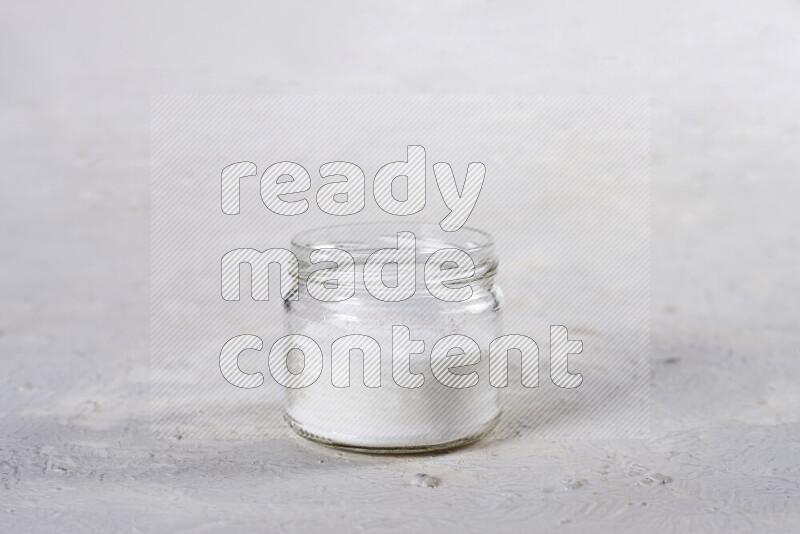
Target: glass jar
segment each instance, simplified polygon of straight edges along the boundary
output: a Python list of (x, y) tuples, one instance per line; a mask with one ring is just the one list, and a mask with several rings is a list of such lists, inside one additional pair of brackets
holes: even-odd
[[(411, 452), (444, 449), (475, 441), (491, 430), (501, 416), (498, 391), (489, 384), (488, 349), (491, 341), (501, 335), (500, 291), (494, 282), (497, 265), (492, 237), (482, 231), (466, 228), (447, 233), (434, 224), (375, 223), (336, 226), (300, 232), (291, 243), (299, 262), (300, 294), (297, 300), (285, 300), (287, 334), (300, 334), (314, 340), (323, 353), (322, 373), (313, 384), (288, 391), (285, 419), (301, 436), (329, 445), (372, 452)], [(413, 232), (415, 239), (415, 289), (412, 296), (398, 302), (381, 300), (369, 292), (364, 282), (364, 264), (377, 249), (398, 248), (398, 232)], [(311, 264), (311, 254), (315, 249), (343, 249), (354, 259), (353, 294), (347, 299), (330, 303), (312, 298), (308, 285), (321, 283), (309, 273), (332, 264)], [(461, 249), (475, 262), (472, 275), (446, 285), (450, 288), (471, 286), (472, 293), (465, 301), (445, 301), (433, 295), (425, 280), (425, 266), (432, 253), (442, 249)], [(458, 357), (473, 352), (470, 365), (449, 368), (462, 385), (440, 380), (431, 368), (431, 351), (438, 341), (454, 334), (470, 337), (476, 344), (467, 342), (464, 349), (444, 346), (437, 354)], [(349, 378), (331, 365), (332, 346), (336, 340), (349, 335), (367, 336), (377, 341), (380, 350), (379, 363), (364, 350), (349, 350)], [(403, 338), (403, 334), (425, 344), (400, 363), (393, 356), (393, 345)], [(301, 351), (288, 351), (287, 368), (303, 369), (305, 357)], [(387, 287), (397, 283), (398, 272), (405, 265), (380, 271)], [(397, 372), (409, 371), (417, 377), (414, 386), (397, 379)]]

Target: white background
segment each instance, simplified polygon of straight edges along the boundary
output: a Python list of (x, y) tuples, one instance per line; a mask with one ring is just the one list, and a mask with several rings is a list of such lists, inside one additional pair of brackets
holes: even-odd
[[(0, 529), (11, 531), (293, 529), (357, 530), (366, 528), (438, 530), (460, 523), (471, 529), (506, 527), (522, 530), (792, 531), (798, 520), (799, 319), (798, 115), (800, 6), (790, 1), (712, 2), (521, 3), (484, 2), (324, 3), (210, 2), (176, 3), (3, 2), (0, 11), (0, 128), (3, 175), (0, 359)], [(652, 94), (652, 440), (584, 441), (491, 440), (448, 455), (386, 458), (338, 453), (287, 436), (273, 440), (240, 442), (152, 441), (149, 437), (149, 96), (162, 93), (578, 93)], [(439, 488), (411, 484), (419, 471), (441, 479)]]

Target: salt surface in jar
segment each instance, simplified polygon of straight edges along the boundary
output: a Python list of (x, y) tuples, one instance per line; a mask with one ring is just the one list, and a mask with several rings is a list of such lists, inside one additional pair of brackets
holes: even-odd
[[(300, 294), (298, 300), (285, 300), (287, 334), (300, 334), (314, 340), (323, 352), (322, 374), (314, 383), (303, 388), (288, 390), (286, 418), (290, 425), (303, 436), (326, 444), (375, 452), (397, 452), (442, 449), (474, 441), (486, 434), (499, 419), (500, 409), (497, 390), (489, 384), (488, 349), (491, 341), (501, 335), (500, 296), (494, 280), (497, 264), (491, 237), (480, 231), (464, 228), (456, 232), (445, 232), (436, 225), (416, 224), (375, 223), (338, 226), (302, 232), (292, 240), (293, 251), (300, 261)], [(374, 297), (364, 285), (364, 263), (378, 249), (398, 248), (398, 232), (412, 232), (415, 237), (415, 291), (409, 298), (398, 302), (387, 302)], [(354, 258), (355, 284), (354, 293), (350, 298), (337, 302), (324, 302), (311, 297), (308, 291), (309, 273), (328, 264), (312, 264), (310, 256), (315, 249), (342, 249)], [(449, 285), (472, 288), (472, 295), (464, 301), (446, 302), (432, 295), (425, 283), (425, 264), (433, 253), (442, 249), (459, 249), (467, 252), (474, 262), (474, 275)], [(438, 341), (455, 333), (472, 338), (481, 354), (473, 354), (476, 363), (451, 369), (455, 375), (471, 375), (474, 384), (469, 387), (453, 387), (438, 381), (431, 368), (431, 350)], [(406, 327), (410, 339), (424, 341), (424, 350), (398, 363), (416, 376), (422, 375), (424, 382), (418, 387), (405, 387), (397, 382), (397, 372), (393, 373), (393, 327)], [(349, 379), (341, 374), (342, 367), (333, 368), (331, 360), (332, 345), (336, 340), (349, 335), (370, 336), (380, 346), (380, 364), (360, 350), (349, 350)], [(305, 358), (301, 351), (291, 350), (287, 359), (288, 370), (303, 369)], [(391, 264), (383, 272), (384, 284), (392, 287), (401, 266), (392, 269)], [(467, 350), (453, 348), (447, 354), (466, 354)]]

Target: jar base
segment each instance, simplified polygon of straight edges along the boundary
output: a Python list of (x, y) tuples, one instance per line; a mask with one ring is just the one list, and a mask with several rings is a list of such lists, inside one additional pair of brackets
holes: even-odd
[(378, 454), (413, 454), (444, 451), (473, 443), (481, 439), (491, 432), (500, 420), (501, 413), (498, 413), (495, 417), (488, 421), (479, 431), (467, 436), (445, 442), (421, 445), (401, 446), (374, 446), (354, 445), (327, 438), (310, 431), (288, 414), (284, 414), (284, 419), (295, 432), (302, 437), (314, 442), (334, 448), (355, 452)]

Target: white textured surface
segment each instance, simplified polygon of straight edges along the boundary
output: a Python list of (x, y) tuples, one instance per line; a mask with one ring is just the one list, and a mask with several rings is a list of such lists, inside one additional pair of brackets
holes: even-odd
[[(441, 4), (270, 6), (263, 2), (198, 4), (4, 3), (0, 20), (0, 125), (3, 184), (0, 338), (0, 529), (12, 532), (61, 531), (269, 530), (444, 529), (458, 522), (476, 530), (489, 524), (531, 531), (790, 531), (799, 523), (800, 281), (798, 146), (800, 8), (793, 2), (770, 1), (752, 5), (716, 2), (572, 4), (569, 8), (476, 2)], [(334, 452), (291, 436), (264, 442), (151, 441), (148, 436), (148, 159), (150, 94), (174, 92), (211, 93), (291, 92), (448, 93), (647, 93), (652, 95), (653, 305), (652, 439), (641, 441), (581, 441), (491, 440), (447, 455), (382, 458)]]

